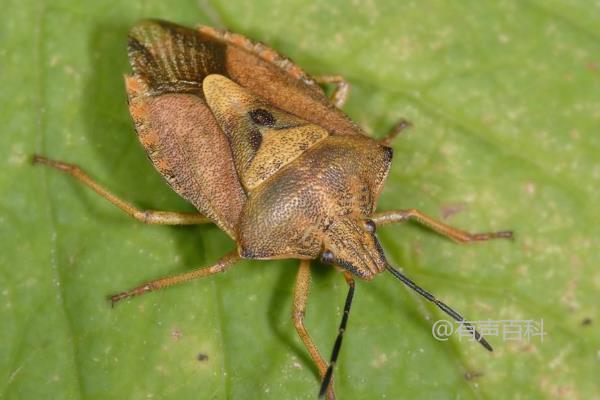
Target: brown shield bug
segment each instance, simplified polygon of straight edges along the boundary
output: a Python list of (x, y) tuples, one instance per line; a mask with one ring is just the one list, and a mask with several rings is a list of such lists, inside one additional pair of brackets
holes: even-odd
[[(461, 243), (513, 237), (510, 231), (471, 234), (446, 225), (415, 209), (375, 212), (376, 204), (389, 170), (392, 158), (391, 140), (409, 124), (402, 120), (382, 141), (371, 138), (340, 110), (348, 94), (349, 85), (339, 76), (310, 77), (297, 66), (268, 47), (239, 35), (202, 26), (192, 29), (161, 21), (143, 21), (132, 28), (129, 35), (129, 57), (133, 72), (126, 80), (130, 111), (140, 140), (154, 166), (174, 190), (198, 209), (198, 214), (140, 210), (110, 192), (74, 165), (35, 156), (33, 161), (67, 172), (136, 219), (149, 224), (192, 224), (215, 223), (236, 242), (237, 248), (211, 266), (152, 281), (110, 297), (113, 302), (227, 270), (241, 259), (270, 259), (293, 258), (300, 260), (294, 293), (292, 316), (296, 330), (318, 368), (322, 381), (319, 394), (334, 399), (332, 374), (347, 323), (355, 286), (354, 277), (370, 280), (385, 270), (459, 322), (463, 317), (389, 264), (375, 233), (376, 227), (392, 223), (414, 220), (451, 239)], [(324, 360), (305, 328), (303, 321), (310, 282), (310, 259), (334, 266), (341, 271), (349, 287), (342, 319), (329, 364)], [(475, 339), (491, 352), (491, 346), (473, 327), (465, 323)], [(334, 94), (329, 99), (319, 84), (335, 84)]]

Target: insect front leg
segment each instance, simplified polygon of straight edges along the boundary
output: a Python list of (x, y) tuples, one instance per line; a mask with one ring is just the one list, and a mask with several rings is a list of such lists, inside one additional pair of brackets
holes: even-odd
[(350, 90), (350, 85), (342, 76), (338, 75), (327, 75), (323, 76), (318, 76), (314, 79), (320, 84), (334, 84), (335, 88), (334, 91), (330, 97), (330, 100), (334, 103), (337, 108), (342, 108), (346, 102), (348, 98)]
[(405, 210), (388, 211), (374, 214), (370, 219), (377, 225), (385, 225), (393, 223), (404, 222), (410, 220), (414, 220), (438, 233), (451, 239), (459, 243), (466, 243), (478, 241), (483, 241), (500, 238), (513, 239), (513, 231), (504, 231), (477, 233), (471, 233), (452, 227), (441, 222), (416, 209), (407, 209)]
[(110, 296), (109, 298), (113, 306), (115, 303), (124, 299), (140, 295), (148, 292), (157, 290), (195, 279), (212, 275), (223, 272), (235, 264), (240, 258), (236, 251), (234, 251), (221, 258), (218, 262), (211, 266), (200, 268), (181, 274), (162, 278), (148, 282), (125, 292)]
[[(310, 271), (310, 260), (301, 260), (296, 280), (294, 292), (293, 310), (292, 317), (297, 332), (318, 368), (321, 379), (325, 376), (327, 368), (327, 364), (320, 353), (307, 331), (304, 324), (304, 318), (311, 280)], [(329, 386), (327, 394), (329, 400), (335, 399), (333, 387), (333, 381)]]
[(379, 143), (386, 146), (390, 146), (392, 141), (402, 132), (408, 128), (412, 127), (412, 123), (404, 119), (400, 119), (390, 130), (383, 138), (379, 140)]
[(198, 213), (173, 212), (150, 210), (140, 210), (129, 203), (119, 198), (89, 176), (79, 166), (49, 159), (39, 155), (35, 155), (33, 159), (34, 164), (38, 164), (45, 165), (66, 173), (70, 175), (90, 188), (126, 213), (139, 221), (149, 224), (178, 225), (186, 225), (212, 223), (209, 219)]

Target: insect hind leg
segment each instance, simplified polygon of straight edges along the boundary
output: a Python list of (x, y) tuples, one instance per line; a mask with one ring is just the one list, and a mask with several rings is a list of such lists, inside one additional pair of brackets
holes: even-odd
[(77, 165), (54, 160), (36, 154), (33, 158), (33, 163), (47, 166), (66, 173), (70, 175), (85, 185), (132, 217), (139, 221), (149, 224), (178, 225), (186, 225), (210, 223), (212, 222), (201, 214), (197, 213), (175, 212), (151, 210), (141, 210), (135, 207), (131, 204), (115, 195), (103, 186), (94, 180)]
[(314, 78), (317, 83), (322, 84), (334, 84), (335, 88), (333, 92), (330, 97), (330, 100), (334, 103), (337, 108), (342, 108), (348, 99), (351, 86), (349, 82), (345, 80), (342, 76), (338, 75), (325, 75), (323, 76), (318, 76)]

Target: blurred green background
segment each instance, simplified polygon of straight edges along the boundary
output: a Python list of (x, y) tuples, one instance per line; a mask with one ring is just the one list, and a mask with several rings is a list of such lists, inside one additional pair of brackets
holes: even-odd
[[(211, 263), (235, 245), (215, 227), (164, 227), (139, 224), (87, 189), (62, 174), (29, 165), (34, 152), (77, 163), (119, 195), (141, 207), (168, 210), (191, 210), (154, 171), (137, 141), (126, 106), (122, 75), (127, 72), (126, 32), (140, 18), (157, 17), (188, 25), (205, 24), (228, 28), (271, 45), (313, 74), (342, 74), (354, 85), (346, 111), (368, 131), (380, 136), (402, 116), (414, 122), (414, 128), (394, 142), (395, 161), (378, 209), (417, 207), (456, 226), (471, 230), (514, 229), (518, 240), (460, 246), (413, 224), (381, 228), (379, 236), (392, 263), (472, 320), (543, 320), (546, 337), (520, 341), (489, 337), (496, 351), (492, 354), (455, 336), (445, 343), (432, 338), (431, 325), (446, 316), (385, 274), (370, 282), (360, 282), (336, 373), (336, 388), (339, 399), (405, 398), (426, 399), (598, 399), (600, 358), (598, 211), (600, 164), (600, 6), (597, 2), (549, 1), (456, 2), (436, 1), (178, 1), (4, 1), (0, 32), (0, 164), (0, 398), (5, 399), (259, 399), (315, 399), (318, 387), (316, 371), (297, 337), (290, 316), (296, 261), (244, 262), (226, 274), (140, 297), (111, 309), (104, 297), (147, 280)], [(316, 263), (306, 325), (324, 354), (330, 354), (347, 288), (339, 273)]]

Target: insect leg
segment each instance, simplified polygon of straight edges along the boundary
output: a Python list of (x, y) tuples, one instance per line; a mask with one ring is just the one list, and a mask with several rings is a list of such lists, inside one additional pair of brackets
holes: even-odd
[(342, 342), (344, 332), (345, 332), (353, 297), (354, 293), (355, 283), (350, 273), (346, 272), (345, 271), (344, 276), (349, 286), (349, 290), (346, 299), (342, 318), (332, 353), (330, 363), (323, 379), (319, 393), (319, 398), (323, 397), (332, 381), (333, 370), (337, 361)]
[(379, 141), (382, 145), (389, 146), (398, 134), (412, 126), (412, 123), (404, 119), (399, 120), (387, 134), (381, 139)]
[[(322, 380), (325, 375), (327, 368), (327, 364), (321, 355), (318, 349), (312, 340), (305, 327), (304, 323), (304, 319), (311, 280), (310, 271), (310, 260), (301, 260), (300, 263), (295, 285), (292, 318), (297, 332), (319, 370), (319, 374)], [(333, 388), (333, 384), (331, 384), (328, 393), (329, 400), (335, 399)]]
[(384, 225), (394, 223), (403, 222), (409, 220), (414, 220), (438, 233), (451, 239), (459, 243), (465, 243), (478, 241), (482, 241), (499, 238), (513, 239), (513, 231), (503, 231), (479, 233), (470, 233), (447, 225), (431, 217), (416, 209), (407, 209), (405, 210), (388, 211), (374, 214), (370, 219), (377, 225)]
[(119, 198), (94, 180), (79, 167), (75, 165), (49, 159), (39, 155), (34, 155), (33, 162), (37, 164), (45, 165), (66, 173), (70, 175), (90, 188), (126, 213), (139, 221), (149, 224), (182, 225), (212, 223), (209, 219), (198, 213), (173, 212), (149, 210), (140, 210), (129, 203)]
[(235, 250), (221, 258), (218, 262), (211, 266), (197, 269), (188, 272), (173, 276), (166, 277), (148, 282), (130, 290), (109, 297), (112, 305), (121, 300), (164, 288), (195, 279), (204, 277), (222, 272), (226, 270), (241, 259)]
[(336, 86), (330, 98), (331, 101), (335, 104), (337, 108), (342, 108), (346, 102), (348, 98), (350, 90), (350, 85), (342, 76), (336, 75), (332, 75), (330, 76), (327, 75), (323, 76), (318, 76), (314, 79), (320, 84), (333, 84)]

